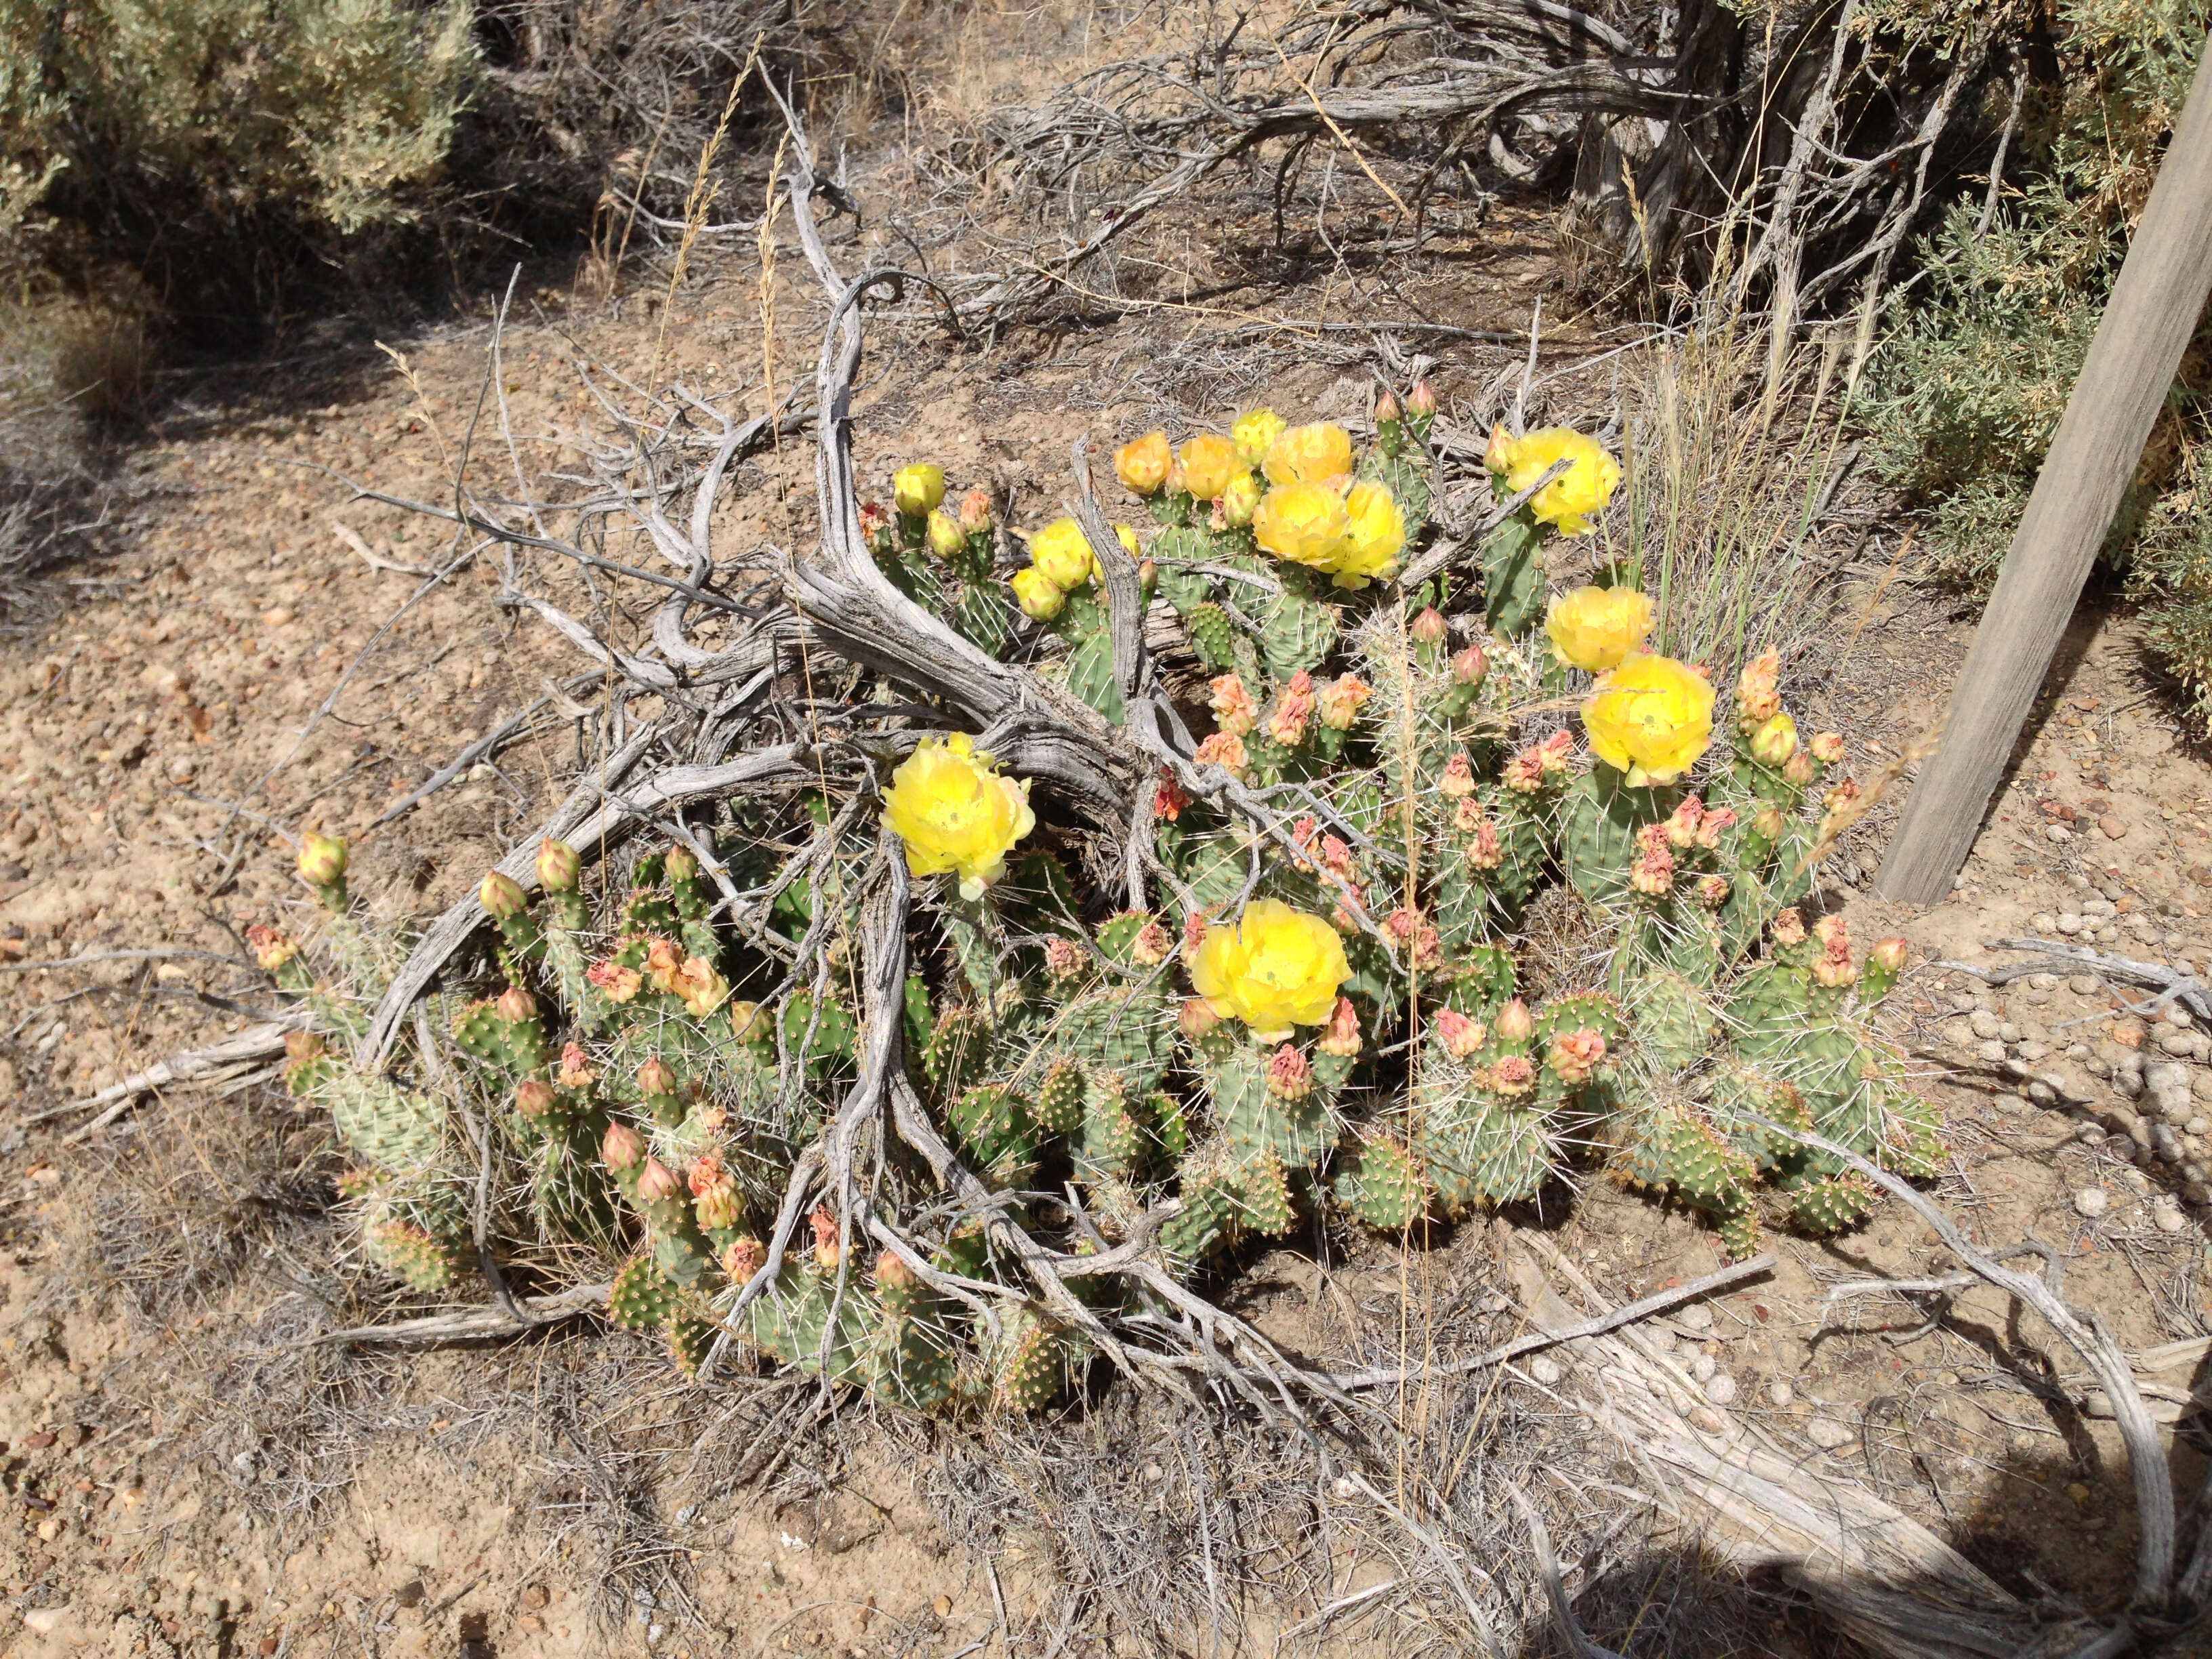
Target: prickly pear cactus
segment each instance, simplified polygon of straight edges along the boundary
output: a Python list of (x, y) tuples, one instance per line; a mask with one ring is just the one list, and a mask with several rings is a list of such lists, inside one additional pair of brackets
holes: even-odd
[[(738, 1365), (794, 1366), (905, 1410), (1047, 1409), (1071, 1395), (1115, 1322), (1157, 1309), (1160, 1273), (1205, 1286), (1267, 1241), (1352, 1224), (1417, 1243), (1428, 1227), (1533, 1200), (1589, 1165), (1708, 1216), (1731, 1251), (1755, 1249), (1765, 1224), (1832, 1231), (1867, 1214), (1873, 1189), (1796, 1137), (1814, 1131), (1904, 1174), (1929, 1174), (1942, 1154), (1934, 1116), (1871, 1017), (1904, 967), (1898, 941), (1858, 956), (1839, 920), (1796, 908), (1854, 799), (1837, 737), (1798, 738), (1771, 653), (1742, 665), (1727, 705), (1700, 670), (1648, 652), (1656, 607), (1623, 581), (1551, 595), (1542, 549), (1603, 509), (1616, 464), (1574, 433), (1496, 434), (1488, 459), (1501, 497), (1528, 496), (1482, 552), (1480, 590), (1390, 586), (1429, 532), (1431, 398), (1388, 403), (1364, 454), (1340, 428), (1252, 411), (1231, 434), (1145, 435), (1115, 458), (1160, 529), (1098, 543), (1073, 519), (1012, 534), (979, 490), (950, 506), (937, 468), (902, 468), (892, 508), (863, 507), (860, 530), (883, 578), (981, 651), (1120, 723), (1139, 697), (1115, 678), (1105, 580), (1127, 557), (1210, 717), (1102, 834), (889, 682), (865, 694), (908, 725), (805, 779), (690, 805), (663, 844), (539, 845), (529, 874), (490, 873), (476, 893), (483, 928), (374, 1071), (351, 1056), (406, 946), (369, 926), (348, 890), (343, 843), (311, 836), (300, 857), (315, 926), (252, 934), (261, 963), (314, 1020), (287, 1059), (286, 1086), (330, 1116), (367, 1257), (425, 1296), (469, 1296), (484, 1258), (605, 1283), (608, 1319), (657, 1341), (687, 1376)], [(882, 932), (890, 860), (903, 860), (905, 909)]]

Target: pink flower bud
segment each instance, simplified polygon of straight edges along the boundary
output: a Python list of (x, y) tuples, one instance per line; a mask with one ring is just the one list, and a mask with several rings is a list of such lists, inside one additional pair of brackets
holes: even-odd
[(1587, 1082), (1607, 1054), (1607, 1042), (1601, 1033), (1589, 1028), (1580, 1028), (1553, 1039), (1547, 1054), (1547, 1065), (1563, 1081), (1574, 1087)]
[(557, 1078), (562, 1085), (573, 1089), (587, 1089), (596, 1083), (598, 1075), (590, 1064), (587, 1054), (580, 1044), (572, 1041), (564, 1044)]
[(972, 537), (987, 533), (993, 529), (994, 521), (991, 497), (987, 490), (977, 487), (968, 491), (961, 499), (958, 519), (959, 526), (965, 535)]
[(648, 1156), (638, 1181), (638, 1192), (641, 1200), (650, 1202), (659, 1201), (674, 1197), (684, 1191), (684, 1185), (681, 1178), (655, 1158)]
[(1447, 1007), (1437, 1010), (1434, 1017), (1435, 1027), (1449, 1051), (1456, 1058), (1466, 1059), (1481, 1047), (1488, 1036), (1483, 1024), (1456, 1010)]
[(1194, 996), (1183, 1000), (1178, 1013), (1178, 1030), (1185, 1039), (1195, 1042), (1206, 1036), (1221, 1024), (1221, 1018), (1206, 1000)]
[(678, 1092), (678, 1081), (672, 1068), (658, 1058), (647, 1060), (639, 1068), (636, 1079), (641, 1092), (649, 1099), (659, 1099), (672, 1097)]
[(1356, 1009), (1348, 998), (1340, 995), (1325, 1025), (1317, 1046), (1321, 1052), (1339, 1058), (1354, 1058), (1362, 1049), (1362, 1036)]
[(1268, 1091), (1278, 1098), (1293, 1102), (1304, 1098), (1313, 1091), (1314, 1079), (1310, 1065), (1299, 1049), (1290, 1043), (1284, 1043), (1269, 1061), (1267, 1085)]
[(495, 1000), (495, 1010), (499, 1018), (508, 1023), (516, 1023), (532, 1020), (537, 1018), (538, 1009), (534, 1000), (527, 991), (510, 985)]
[(554, 1108), (556, 1098), (552, 1086), (541, 1079), (528, 1079), (519, 1085), (515, 1095), (515, 1108), (524, 1117), (534, 1120), (542, 1118)]
[(1425, 647), (1434, 647), (1443, 643), (1449, 639), (1449, 623), (1443, 614), (1430, 605), (1416, 616), (1409, 628), (1409, 635), (1416, 644)]
[(1907, 940), (1901, 937), (1893, 936), (1880, 940), (1869, 950), (1868, 964), (1892, 975), (1901, 971), (1908, 963), (1910, 947)]
[(1375, 405), (1375, 419), (1378, 427), (1401, 421), (1401, 412), (1397, 400), (1392, 392), (1386, 389), (1378, 397)]
[(602, 1160), (611, 1170), (620, 1172), (634, 1167), (647, 1155), (643, 1136), (627, 1124), (618, 1120), (610, 1122), (603, 1139)]
[(687, 847), (680, 843), (669, 847), (664, 857), (664, 869), (672, 884), (687, 884), (696, 880), (699, 875), (700, 866), (696, 855)]
[(1501, 1040), (1516, 1044), (1526, 1042), (1534, 1033), (1534, 1021), (1525, 1000), (1517, 997), (1509, 1000), (1499, 1012), (1497, 1019), (1497, 1031)]
[(1816, 734), (1809, 742), (1809, 749), (1815, 760), (1825, 765), (1835, 765), (1844, 759), (1845, 752), (1844, 740), (1838, 732), (1827, 732)]
[(1426, 419), (1433, 416), (1437, 407), (1434, 392), (1425, 377), (1417, 380), (1409, 394), (1406, 403), (1407, 410), (1417, 419)]
[(1451, 673), (1455, 684), (1469, 687), (1479, 686), (1486, 678), (1489, 665), (1486, 653), (1479, 644), (1471, 646), (1451, 659)]

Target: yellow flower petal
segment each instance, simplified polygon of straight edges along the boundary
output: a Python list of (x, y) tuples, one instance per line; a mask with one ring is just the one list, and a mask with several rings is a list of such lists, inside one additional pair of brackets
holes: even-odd
[(1264, 459), (1264, 471), (1269, 482), (1279, 486), (1297, 483), (1320, 483), (1352, 472), (1352, 443), (1347, 431), (1333, 422), (1316, 422), (1285, 429), (1270, 447)]
[(1334, 569), (1352, 527), (1343, 497), (1325, 484), (1293, 483), (1267, 490), (1255, 512), (1251, 526), (1257, 545), (1278, 557), (1322, 569)]
[(1080, 526), (1073, 518), (1062, 518), (1039, 531), (1030, 540), (1031, 563), (1064, 592), (1078, 588), (1091, 580), (1094, 568), (1093, 553)]
[(918, 877), (952, 872), (959, 876), (963, 892), (973, 896), (1003, 874), (1007, 851), (1035, 826), (1025, 784), (998, 775), (988, 756), (975, 753), (967, 735), (956, 733), (943, 742), (927, 738), (895, 772), (884, 802), (884, 821), (903, 841), (909, 872)]
[(912, 465), (898, 469), (894, 477), (894, 498), (899, 512), (910, 518), (923, 518), (941, 503), (946, 489), (942, 468), (927, 463)]
[(1210, 501), (1218, 500), (1236, 478), (1249, 470), (1231, 440), (1216, 434), (1200, 434), (1184, 441), (1177, 455), (1183, 471), (1184, 486), (1196, 500)]
[(1715, 695), (1711, 683), (1688, 666), (1668, 658), (1646, 655), (1632, 658), (1601, 678), (1583, 706), (1581, 716), (1591, 746), (1599, 759), (1624, 774), (1633, 787), (1674, 783), (1701, 757), (1710, 744)]
[(1242, 1019), (1261, 1040), (1274, 1041), (1287, 1036), (1295, 1025), (1321, 1025), (1334, 1011), (1338, 988), (1351, 975), (1340, 938), (1326, 921), (1269, 898), (1249, 902), (1237, 925), (1210, 927), (1190, 963), (1193, 988), (1219, 1017)]
[(1538, 521), (1551, 524), (1563, 535), (1577, 536), (1590, 532), (1589, 518), (1607, 505), (1622, 475), (1619, 463), (1597, 441), (1566, 428), (1540, 428), (1511, 442), (1504, 477), (1509, 489), (1516, 493), (1531, 487), (1556, 461), (1571, 461), (1570, 470), (1537, 492), (1528, 504)]
[(1632, 588), (1583, 586), (1560, 596), (1553, 602), (1547, 617), (1546, 630), (1561, 658), (1575, 666), (1594, 673), (1613, 668), (1642, 648), (1654, 623), (1654, 606), (1648, 596)]

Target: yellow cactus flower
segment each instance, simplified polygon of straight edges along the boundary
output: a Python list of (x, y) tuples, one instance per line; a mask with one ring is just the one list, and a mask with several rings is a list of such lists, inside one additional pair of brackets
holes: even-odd
[(1139, 557), (1141, 552), (1140, 544), (1134, 531), (1128, 525), (1116, 524), (1113, 526), (1117, 540), (1133, 560)]
[(1165, 431), (1154, 430), (1120, 447), (1115, 453), (1115, 464), (1117, 476), (1127, 489), (1139, 496), (1150, 496), (1161, 489), (1173, 460)]
[(1340, 426), (1324, 422), (1286, 428), (1267, 451), (1262, 468), (1269, 482), (1279, 486), (1299, 483), (1319, 483), (1349, 474), (1353, 471), (1350, 434)]
[(1355, 483), (1345, 500), (1350, 530), (1336, 562), (1331, 568), (1335, 586), (1355, 589), (1364, 587), (1370, 581), (1395, 574), (1406, 538), (1403, 516), (1388, 487), (1376, 482)]
[(1185, 441), (1179, 452), (1186, 489), (1197, 500), (1210, 501), (1220, 499), (1234, 480), (1249, 470), (1231, 440), (1217, 434), (1199, 434)]
[(1666, 657), (1647, 655), (1632, 658), (1601, 678), (1581, 710), (1583, 726), (1597, 758), (1625, 773), (1631, 787), (1673, 784), (1704, 754), (1711, 741), (1715, 692), (1709, 680), (1689, 666)]
[(1324, 570), (1334, 570), (1352, 528), (1343, 497), (1326, 484), (1294, 483), (1267, 490), (1255, 512), (1251, 526), (1258, 546), (1279, 557)]
[(933, 464), (921, 463), (907, 465), (896, 471), (893, 482), (894, 498), (899, 513), (909, 518), (923, 518), (941, 504), (945, 493), (945, 483), (942, 469)]
[(1547, 428), (1510, 441), (1504, 447), (1504, 480), (1509, 489), (1516, 493), (1531, 486), (1559, 460), (1571, 461), (1571, 469), (1537, 492), (1528, 504), (1537, 520), (1553, 525), (1563, 536), (1578, 536), (1590, 532), (1589, 518), (1607, 505), (1622, 475), (1619, 463), (1596, 441), (1568, 428)]
[(917, 877), (951, 872), (958, 874), (961, 896), (973, 901), (1004, 873), (1006, 853), (1035, 826), (1026, 783), (999, 775), (989, 755), (975, 751), (968, 735), (956, 732), (942, 742), (925, 738), (912, 755), (895, 770), (884, 805), (884, 822), (903, 840), (909, 872)]
[(1061, 518), (1032, 536), (1029, 549), (1033, 566), (1064, 592), (1078, 588), (1091, 580), (1095, 569), (1092, 551), (1079, 524), (1073, 518)]
[(1326, 921), (1270, 898), (1251, 901), (1237, 926), (1209, 926), (1190, 963), (1193, 988), (1218, 1017), (1243, 1020), (1261, 1042), (1288, 1039), (1294, 1026), (1323, 1024), (1334, 1010), (1338, 988), (1351, 975), (1340, 939)]
[(1585, 585), (1560, 596), (1551, 604), (1545, 629), (1561, 658), (1575, 666), (1594, 673), (1613, 669), (1643, 648), (1655, 620), (1654, 606), (1649, 597), (1638, 590), (1620, 586), (1604, 588)]
[(1009, 580), (1018, 604), (1024, 614), (1038, 621), (1049, 621), (1060, 615), (1065, 605), (1065, 592), (1041, 569), (1032, 566), (1016, 572)]
[(1243, 413), (1232, 425), (1231, 438), (1248, 466), (1257, 467), (1262, 465), (1274, 443), (1286, 429), (1287, 422), (1271, 408), (1264, 407)]

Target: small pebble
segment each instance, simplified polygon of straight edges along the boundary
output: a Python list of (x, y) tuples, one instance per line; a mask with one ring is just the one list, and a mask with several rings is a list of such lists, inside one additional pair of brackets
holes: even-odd
[(1689, 1369), (1693, 1380), (1703, 1385), (1713, 1378), (1717, 1370), (1717, 1361), (1710, 1353), (1699, 1353), (1692, 1360)]
[(1561, 1380), (1562, 1373), (1558, 1363), (1547, 1356), (1540, 1354), (1531, 1358), (1528, 1365), (1528, 1373), (1536, 1382), (1547, 1387), (1555, 1385)]
[(1794, 1390), (1789, 1382), (1778, 1380), (1768, 1386), (1766, 1394), (1769, 1402), (1777, 1408), (1785, 1408), (1792, 1403), (1795, 1398)]
[(2056, 929), (2063, 934), (2072, 935), (2081, 932), (2084, 925), (2084, 918), (2078, 914), (2068, 912), (2060, 914), (2056, 919)]
[(1807, 1425), (1806, 1434), (1814, 1445), (1825, 1450), (1833, 1450), (1848, 1443), (1853, 1437), (1850, 1429), (1832, 1418), (1823, 1415), (1813, 1418)]
[(1724, 1431), (1725, 1420), (1708, 1405), (1693, 1407), (1687, 1414), (1687, 1419), (1692, 1426), (1707, 1434), (1719, 1434)]
[(2154, 1205), (2152, 1212), (2154, 1224), (2160, 1232), (2169, 1234), (2179, 1233), (2186, 1224), (2185, 1218), (2177, 1205)]
[(2085, 1218), (2094, 1218), (2104, 1215), (2109, 1208), (2110, 1195), (2101, 1188), (2094, 1187), (2080, 1188), (2072, 1194), (2072, 1204), (2077, 1213)]
[(1725, 1372), (1717, 1374), (1705, 1382), (1704, 1390), (1708, 1401), (1716, 1406), (1723, 1406), (1732, 1403), (1736, 1397), (1738, 1386), (1734, 1376)]
[(2100, 988), (2099, 982), (2092, 975), (2078, 974), (2069, 977), (2066, 982), (2068, 989), (2079, 995), (2094, 995)]
[(2108, 816), (2099, 819), (2099, 828), (2108, 839), (2116, 840), (2122, 838), (2128, 833), (2128, 826), (2117, 817)]
[(1702, 1304), (1692, 1304), (1680, 1310), (1674, 1316), (1674, 1322), (1684, 1329), (1694, 1333), (1708, 1332), (1713, 1326), (1713, 1316), (1710, 1309)]
[(2045, 830), (2046, 838), (2053, 843), (2060, 845), (2071, 840), (2071, 833), (2063, 824), (2053, 823)]

